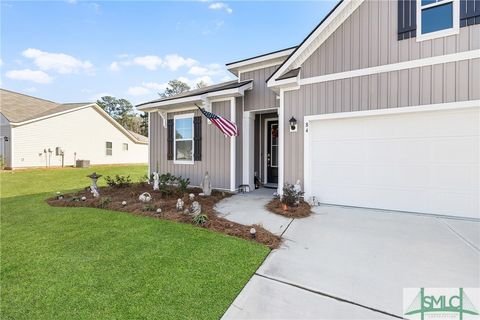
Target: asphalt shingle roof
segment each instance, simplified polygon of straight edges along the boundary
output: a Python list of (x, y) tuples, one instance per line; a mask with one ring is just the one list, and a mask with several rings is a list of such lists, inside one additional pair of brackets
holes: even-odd
[(91, 103), (73, 103), (61, 104), (46, 100), (18, 93), (3, 89), (0, 89), (0, 111), (10, 122), (17, 123), (27, 121), (61, 112), (71, 110)]

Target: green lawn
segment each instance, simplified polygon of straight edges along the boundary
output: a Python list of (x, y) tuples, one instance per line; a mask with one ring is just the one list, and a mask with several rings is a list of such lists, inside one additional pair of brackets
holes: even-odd
[(215, 233), (189, 225), (115, 212), (86, 208), (52, 208), (43, 201), (55, 192), (85, 187), (89, 182), (85, 175), (95, 170), (101, 174), (130, 174), (135, 181), (145, 173), (146, 166), (119, 166), (88, 169), (35, 170), (1, 173), (1, 314), (0, 319), (213, 319), (221, 316), (269, 252), (268, 248), (255, 243)]

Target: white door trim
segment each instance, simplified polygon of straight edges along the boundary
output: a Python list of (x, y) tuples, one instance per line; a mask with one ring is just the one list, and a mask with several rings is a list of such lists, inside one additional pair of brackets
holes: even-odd
[[(268, 169), (267, 168), (267, 147), (268, 143), (267, 136), (268, 132), (267, 130), (268, 126), (268, 122), (272, 122), (277, 121), (278, 123), (278, 118), (268, 118), (264, 119), (264, 149), (263, 147), (264, 155), (264, 182), (265, 184), (268, 183), (267, 174)], [(277, 151), (278, 153), (278, 148)]]

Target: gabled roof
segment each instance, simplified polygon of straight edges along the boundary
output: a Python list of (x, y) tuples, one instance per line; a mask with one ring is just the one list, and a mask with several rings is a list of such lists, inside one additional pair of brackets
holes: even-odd
[(171, 101), (173, 105), (174, 101), (179, 99), (198, 96), (206, 95), (211, 93), (220, 92), (227, 90), (239, 88), (248, 84), (252, 82), (252, 80), (243, 81), (239, 82), (236, 80), (226, 82), (201, 88), (188, 91), (172, 96), (151, 101), (139, 104), (135, 107), (142, 109), (141, 107), (144, 106), (156, 103), (161, 103)]
[(20, 125), (47, 117), (53, 117), (67, 112), (85, 108), (92, 107), (128, 137), (134, 141), (143, 144), (148, 143), (148, 138), (128, 130), (123, 127), (96, 104), (91, 102), (81, 103), (69, 103), (61, 104), (51, 101), (34, 97), (4, 89), (0, 89), (0, 112), (11, 124)]
[(266, 81), (269, 87), (274, 86), (274, 81), (285, 79), (284, 76), (291, 70), (295, 68), (299, 68), (301, 64), (306, 58), (310, 54), (323, 43), (350, 14), (364, 1), (362, 0), (340, 0), (335, 6), (312, 31)]
[(78, 103), (60, 104), (47, 100), (38, 98), (23, 94), (18, 93), (3, 89), (0, 89), (1, 112), (11, 123), (17, 123), (26, 121), (73, 109), (90, 104), (92, 103)]

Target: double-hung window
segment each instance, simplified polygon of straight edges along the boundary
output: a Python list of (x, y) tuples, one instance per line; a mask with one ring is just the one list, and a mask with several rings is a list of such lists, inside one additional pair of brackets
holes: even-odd
[(105, 146), (106, 148), (106, 155), (108, 156), (112, 156), (113, 152), (112, 153), (113, 147), (112, 142), (106, 142)]
[(456, 34), (459, 32), (459, 0), (417, 0), (417, 41), (426, 40)]
[(186, 114), (176, 115), (174, 118), (174, 163), (185, 164), (193, 164), (194, 160), (193, 156), (194, 154), (193, 131), (193, 123), (194, 113), (190, 114)]

